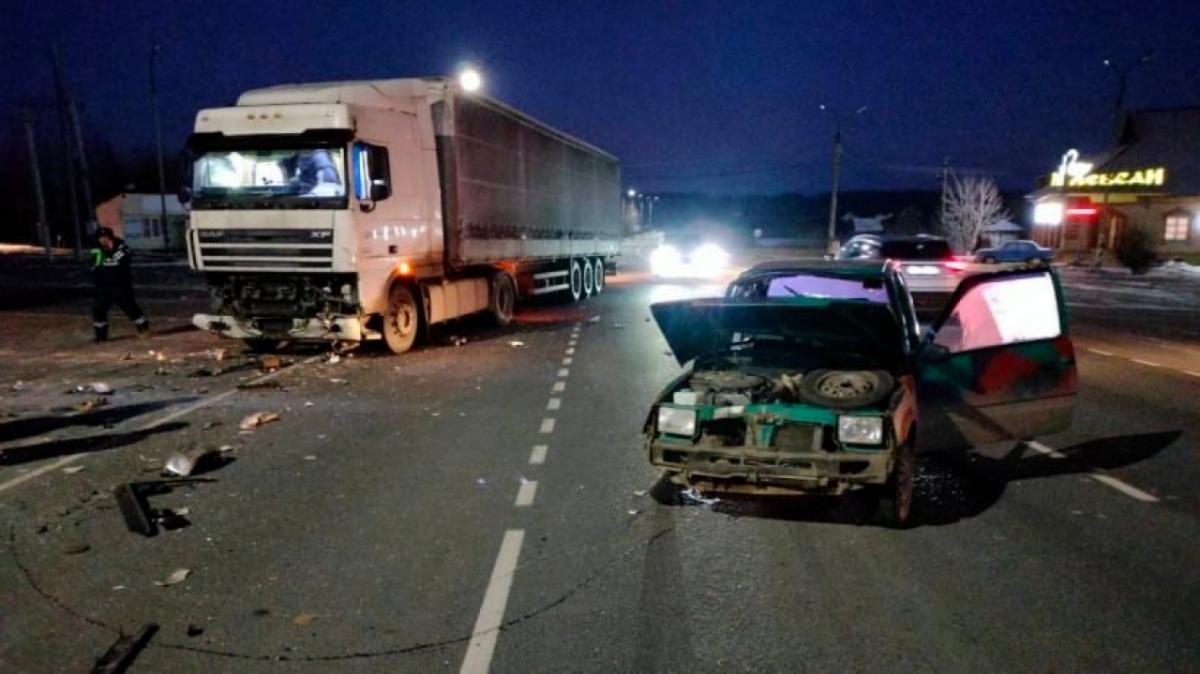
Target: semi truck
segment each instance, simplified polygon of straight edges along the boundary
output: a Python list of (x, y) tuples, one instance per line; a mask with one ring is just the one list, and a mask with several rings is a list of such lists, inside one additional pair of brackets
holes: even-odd
[(244, 92), (233, 107), (199, 110), (187, 145), (192, 162), (191, 185), (180, 192), (191, 208), (188, 235), (189, 266), (204, 274), (212, 295), (212, 310), (192, 318), (197, 327), (247, 342), (253, 349), (268, 350), (285, 341), (358, 342), (381, 339), (392, 352), (403, 353), (435, 324), (486, 311), (502, 326), (512, 320), (515, 303), (524, 297), (558, 292), (577, 302), (602, 291), (621, 241), (620, 170), (618, 158), (480, 93), (466, 91), (453, 78), (410, 78), (283, 85)]

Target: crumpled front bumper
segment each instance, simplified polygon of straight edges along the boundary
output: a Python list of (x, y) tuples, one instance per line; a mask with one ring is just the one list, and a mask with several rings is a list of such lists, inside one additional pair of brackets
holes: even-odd
[(326, 320), (315, 318), (304, 319), (300, 318), (292, 319), (292, 327), (283, 331), (273, 330), (268, 333), (256, 328), (253, 323), (230, 316), (202, 314), (195, 314), (191, 323), (198, 328), (236, 339), (284, 339), (298, 341), (362, 341), (367, 338), (367, 332), (360, 317), (354, 316), (338, 316)]
[(651, 464), (677, 474), (680, 480), (708, 492), (764, 494), (777, 493), (841, 493), (854, 484), (886, 484), (892, 468), (892, 453), (887, 447), (873, 452), (820, 451), (780, 451), (770, 448), (732, 447), (715, 447), (667, 442), (655, 439), (648, 443)]

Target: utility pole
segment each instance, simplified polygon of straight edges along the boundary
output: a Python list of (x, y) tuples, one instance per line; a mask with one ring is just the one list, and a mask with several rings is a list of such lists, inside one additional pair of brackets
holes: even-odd
[(34, 116), (32, 110), (26, 109), (24, 119), (30, 162), (31, 176), (36, 204), (38, 221), (36, 225), (37, 235), (44, 248), (45, 255), (48, 261), (51, 257), (51, 243), (37, 152), (34, 131)]
[(56, 44), (52, 49), (52, 58), (54, 66), (57, 87), (66, 110), (67, 116), (71, 127), (74, 144), (74, 157), (78, 164), (79, 175), (86, 209), (88, 234), (92, 233), (96, 222), (95, 209), (90, 186), (90, 178), (80, 121), (77, 108), (69, 93), (62, 67), (60, 56)]
[(1119, 135), (1121, 131), (1121, 123), (1124, 111), (1124, 101), (1128, 79), (1133, 70), (1153, 59), (1156, 51), (1150, 50), (1145, 52), (1135, 60), (1119, 66), (1109, 59), (1104, 59), (1102, 63), (1116, 74), (1118, 81), (1114, 104), (1114, 125), (1115, 135)]
[(83, 238), (81, 230), (81, 221), (79, 212), (75, 170), (75, 151), (71, 136), (67, 92), (61, 75), (60, 62), (56, 46), (51, 48), (51, 59), (54, 72), (56, 95), (59, 113), (61, 145), (65, 162), (67, 191), (69, 200), (70, 231), (73, 241), (74, 257), (78, 261), (83, 259)]
[(163, 251), (170, 251), (169, 239), (170, 235), (167, 219), (165, 175), (163, 153), (160, 114), (157, 86), (156, 67), (157, 58), (161, 47), (156, 43), (152, 49), (150, 57), (150, 92), (156, 144), (160, 203), (160, 222), (163, 234)]
[[(831, 194), (827, 236), (827, 251), (831, 256), (837, 253), (838, 244), (836, 234), (837, 207), (842, 153), (842, 126), (844, 119), (849, 116), (843, 116), (822, 103), (819, 108), (834, 115), (835, 121), (835, 129), (833, 137), (832, 168)], [(862, 106), (853, 112), (854, 117), (860, 115), (867, 110), (867, 106)]]

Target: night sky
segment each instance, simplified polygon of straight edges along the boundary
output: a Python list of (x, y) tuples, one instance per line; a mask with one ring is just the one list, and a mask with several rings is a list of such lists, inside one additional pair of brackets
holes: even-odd
[(0, 131), (8, 155), (19, 151), (16, 104), (53, 100), (47, 44), (60, 43), (75, 96), (85, 104), (84, 124), (123, 150), (153, 142), (148, 104), (148, 53), (155, 40), (163, 45), (160, 72), (167, 148), (181, 147), (197, 108), (232, 104), (241, 90), (284, 82), (447, 74), (469, 60), (485, 71), (487, 93), (621, 157), (626, 182), (644, 190), (699, 190), (717, 193), (798, 191), (812, 193), (828, 190), (831, 117), (817, 109), (821, 102), (849, 111), (866, 104), (868, 111), (847, 126), (844, 184), (849, 189), (933, 188), (943, 155), (959, 168), (993, 174), (1005, 187), (1023, 189), (1052, 167), (1067, 146), (1100, 151), (1109, 137), (1116, 78), (1101, 60), (1128, 61), (1153, 48), (1157, 55), (1131, 75), (1126, 102), (1136, 108), (1200, 105), (1200, 1), (991, 2), (816, 2), (449, 2), (131, 2), (108, 3), (17, 0), (5, 14), (0, 43), (0, 109), (7, 118)]

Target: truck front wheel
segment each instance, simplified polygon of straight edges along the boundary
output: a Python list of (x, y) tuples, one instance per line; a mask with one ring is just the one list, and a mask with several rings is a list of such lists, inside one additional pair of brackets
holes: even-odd
[(419, 308), (411, 291), (407, 286), (397, 284), (393, 286), (389, 292), (389, 299), (386, 313), (383, 319), (383, 335), (388, 348), (394, 353), (398, 354), (406, 352), (414, 345), (417, 334), (419, 323)]

